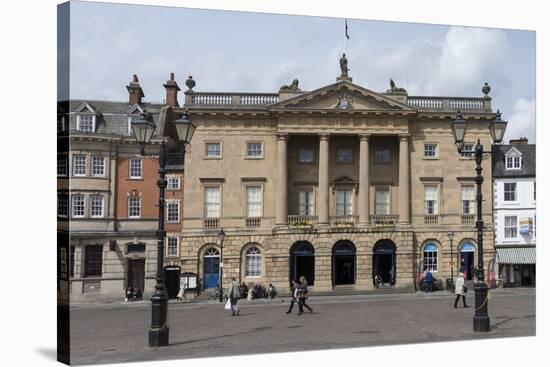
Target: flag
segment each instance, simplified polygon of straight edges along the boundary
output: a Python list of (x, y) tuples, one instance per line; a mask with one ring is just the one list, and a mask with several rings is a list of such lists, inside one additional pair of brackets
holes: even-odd
[(350, 38), (348, 32), (348, 28), (347, 19), (345, 19), (345, 37), (349, 40)]

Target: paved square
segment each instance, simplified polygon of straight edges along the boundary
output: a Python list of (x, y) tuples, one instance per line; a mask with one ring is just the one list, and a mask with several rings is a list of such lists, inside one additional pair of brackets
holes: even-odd
[(88, 364), (222, 356), (241, 354), (283, 352), (412, 343), (417, 343), (486, 338), (535, 335), (535, 289), (498, 289), (490, 292), (489, 314), (491, 318), (491, 331), (487, 333), (476, 333), (472, 332), (473, 302), (473, 292), (468, 293), (467, 301), (471, 307), (453, 309), (454, 295), (447, 292), (336, 297), (312, 297), (309, 302), (314, 309), (314, 314), (297, 315), (297, 308), (287, 315), (288, 304), (280, 299), (252, 304), (242, 301), (240, 317), (231, 317), (220, 303), (169, 304), (170, 346), (156, 349), (147, 347), (147, 335), (150, 322), (150, 303), (98, 305), (79, 305), (71, 309), (71, 363), (76, 364)]

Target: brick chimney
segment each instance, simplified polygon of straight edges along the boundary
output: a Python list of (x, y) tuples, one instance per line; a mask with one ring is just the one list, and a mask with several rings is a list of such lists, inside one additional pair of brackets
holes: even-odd
[(133, 75), (133, 80), (131, 81), (127, 87), (127, 89), (129, 93), (129, 104), (132, 105), (137, 104), (141, 104), (141, 99), (145, 96), (141, 87), (139, 83), (138, 78), (136, 74)]
[(173, 71), (170, 75), (170, 80), (169, 80), (163, 85), (166, 89), (166, 105), (168, 105), (172, 107), (179, 107), (179, 106), (177, 98), (177, 94), (180, 89), (177, 83), (174, 78), (174, 74)]
[(512, 140), (509, 141), (509, 144), (514, 145), (524, 145), (528, 144), (528, 139), (525, 137), (521, 137), (520, 139), (516, 139)]

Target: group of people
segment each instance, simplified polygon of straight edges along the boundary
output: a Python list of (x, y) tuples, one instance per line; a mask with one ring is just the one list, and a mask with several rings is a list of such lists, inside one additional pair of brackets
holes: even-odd
[(307, 293), (308, 291), (308, 284), (306, 279), (303, 275), (298, 279), (292, 281), (292, 296), (287, 314), (291, 313), (295, 303), (297, 303), (299, 311), (297, 315), (302, 315), (304, 307), (308, 309), (313, 314), (313, 309), (308, 305), (307, 305), (306, 301), (308, 297)]
[(125, 300), (126, 302), (130, 301), (134, 301), (141, 300), (143, 296), (140, 288), (134, 288), (130, 286), (126, 288), (125, 296)]
[(272, 299), (276, 296), (277, 292), (274, 286), (270, 282), (267, 288), (263, 286), (263, 285), (259, 283), (250, 288), (243, 282), (239, 285), (240, 297), (242, 298), (246, 298), (249, 300), (260, 298), (267, 298)]
[[(250, 289), (243, 283), (239, 284), (233, 276), (227, 292), (228, 298), (225, 308), (231, 311), (231, 316), (240, 316), (240, 309), (237, 305), (239, 299), (244, 298), (243, 295), (246, 294), (249, 300), (256, 289), (256, 294), (261, 294), (261, 284), (258, 284), (254, 287)], [(304, 306), (313, 314), (313, 310), (306, 302), (308, 297), (307, 294), (308, 283), (305, 277), (301, 276), (298, 280), (293, 280), (292, 291), (292, 296), (289, 310), (285, 313), (290, 314), (296, 302), (298, 305), (299, 311), (298, 315), (302, 315)], [(270, 283), (265, 291), (267, 297), (272, 299), (275, 296), (277, 292), (274, 286)], [(248, 293), (245, 292), (248, 288)]]

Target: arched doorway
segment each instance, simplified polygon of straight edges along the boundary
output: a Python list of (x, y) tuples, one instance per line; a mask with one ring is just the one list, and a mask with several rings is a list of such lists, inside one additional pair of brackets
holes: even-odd
[(209, 247), (204, 253), (203, 259), (204, 269), (204, 289), (215, 288), (218, 286), (219, 279), (220, 273), (219, 274), (220, 266), (220, 254), (218, 250), (213, 247)]
[(392, 285), (395, 284), (396, 274), (396, 247), (393, 241), (388, 239), (384, 239), (376, 242), (373, 248), (373, 282), (377, 273), (381, 278), (383, 283)]
[(467, 280), (471, 280), (473, 277), (473, 270), (475, 266), (475, 246), (470, 242), (466, 242), (461, 245), (460, 250), (460, 271), (464, 272), (465, 278)]
[(308, 241), (298, 241), (290, 248), (290, 280), (296, 279), (303, 275), (307, 280), (309, 285), (314, 285), (315, 275), (315, 259), (313, 246)]
[(333, 285), (355, 284), (356, 274), (356, 248), (351, 241), (343, 240), (338, 242), (333, 246), (332, 253), (332, 277)]

